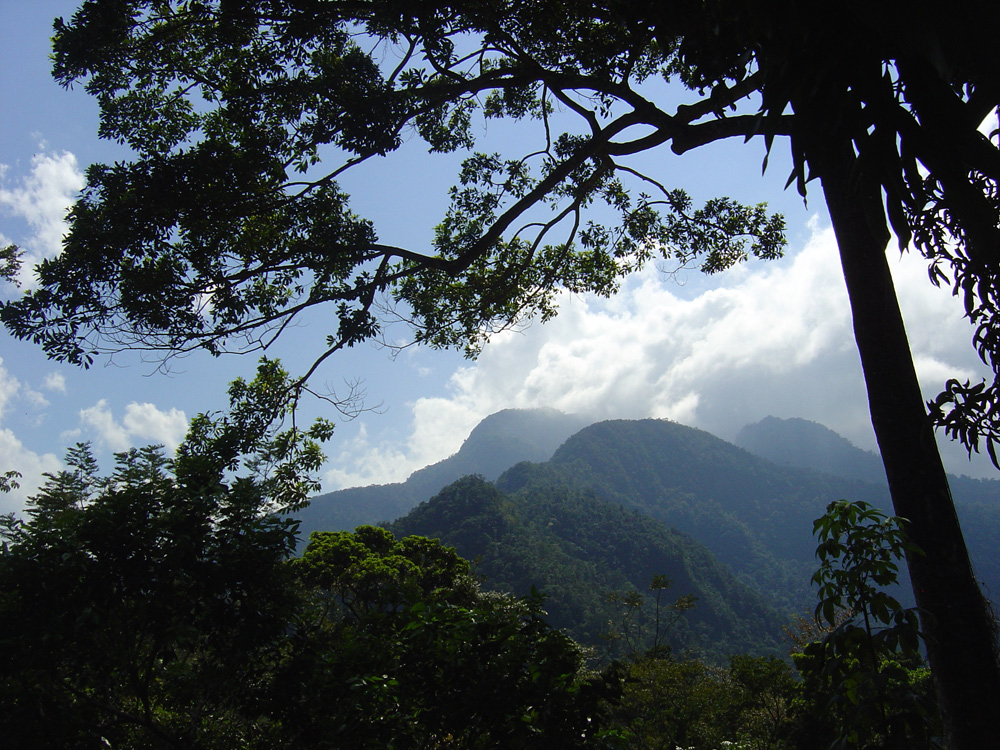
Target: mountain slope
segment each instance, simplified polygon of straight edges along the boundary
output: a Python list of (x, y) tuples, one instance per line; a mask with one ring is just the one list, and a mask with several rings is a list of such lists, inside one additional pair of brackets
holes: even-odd
[(606, 499), (643, 512), (696, 538), (747, 582), (772, 595), (777, 605), (799, 611), (810, 603), (813, 595), (808, 582), (815, 565), (812, 523), (831, 501), (842, 498), (863, 499), (883, 507), (888, 503), (887, 491), (872, 484), (837, 478), (804, 469), (779, 467), (703, 431), (661, 420), (603, 422), (588, 427), (567, 440), (544, 466), (518, 465), (497, 480), (499, 489), (511, 493), (527, 485), (567, 482), (591, 488)]
[(456, 454), (437, 463), (414, 472), (405, 482), (346, 489), (320, 495), (312, 499), (311, 504), (298, 513), (303, 539), (313, 530), (351, 530), (359, 525), (390, 521), (401, 516), (419, 503), (428, 499), (446, 485), (466, 475), (477, 473), (492, 481), (509, 467), (521, 461), (546, 461), (564, 440), (587, 425), (587, 419), (574, 415), (568, 415), (553, 409), (507, 409), (483, 419), (470, 434)]
[(606, 596), (613, 591), (646, 591), (655, 575), (666, 575), (673, 581), (667, 599), (691, 593), (698, 601), (674, 627), (669, 636), (676, 650), (692, 650), (705, 657), (722, 662), (730, 652), (781, 653), (781, 618), (756, 592), (738, 580), (697, 541), (638, 512), (605, 502), (592, 492), (567, 485), (533, 485), (505, 495), (480, 477), (466, 477), (451, 485), (389, 526), (396, 535), (416, 534), (434, 537), (456, 547), (459, 553), (477, 561), (477, 572), (486, 578), (485, 586), (526, 596), (533, 585), (545, 594), (550, 623), (565, 629), (583, 643), (605, 649), (608, 643), (600, 637), (620, 614)]

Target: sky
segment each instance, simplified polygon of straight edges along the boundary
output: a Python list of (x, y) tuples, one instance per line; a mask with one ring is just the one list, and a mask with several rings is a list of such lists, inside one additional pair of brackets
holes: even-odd
[[(339, 421), (322, 474), (323, 490), (404, 480), (412, 471), (451, 455), (481, 418), (502, 409), (546, 406), (599, 419), (668, 418), (730, 439), (745, 425), (769, 416), (799, 417), (825, 424), (866, 450), (875, 448), (844, 286), (830, 224), (818, 195), (806, 205), (794, 190), (783, 190), (788, 167), (778, 142), (767, 173), (761, 177), (762, 146), (738, 142), (675, 157), (668, 153), (647, 155), (645, 167), (672, 184), (688, 188), (696, 200), (724, 194), (746, 202), (766, 201), (787, 216), (789, 247), (782, 261), (748, 263), (716, 276), (652, 266), (629, 278), (612, 299), (562, 294), (556, 319), (495, 336), (476, 361), (452, 352), (410, 346), (399, 352), (366, 344), (332, 358), (312, 382), (344, 394), (352, 383), (364, 391), (367, 410), (350, 421), (320, 402), (305, 403), (302, 416), (324, 415)], [(0, 512), (17, 511), (41, 483), (43, 473), (59, 471), (66, 449), (88, 440), (106, 470), (115, 452), (156, 442), (175, 449), (195, 413), (224, 409), (226, 385), (237, 376), (253, 376), (254, 357), (213, 358), (197, 354), (172, 362), (168, 373), (136, 354), (124, 353), (85, 370), (48, 361), (37, 348), (0, 332), (0, 473), (13, 469), (22, 473), (21, 488), (0, 499)], [(66, 91), (50, 79), (48, 57), (52, 18), (71, 15), (77, 3), (67, 0), (0, 0), (0, 101), (6, 116), (0, 120), (0, 243), (16, 242), (33, 260), (59, 253), (65, 212), (82, 186), (86, 165), (128, 157), (120, 147), (97, 139), (97, 105), (79, 88)], [(341, 184), (352, 194), (356, 211), (374, 221), (382, 241), (422, 249), (443, 213), (456, 158), (432, 157), (409, 145), (402, 152), (351, 175)], [(893, 271), (922, 388), (930, 400), (948, 378), (977, 379), (985, 372), (970, 344), (972, 330), (950, 292), (932, 287), (921, 259), (889, 249)], [(303, 356), (324, 333), (316, 320), (291, 331), (274, 352), (293, 373), (309, 364)], [(995, 478), (988, 460), (969, 461), (964, 449), (938, 436), (949, 471)], [(10, 300), (18, 290), (3, 284), (1, 298)]]

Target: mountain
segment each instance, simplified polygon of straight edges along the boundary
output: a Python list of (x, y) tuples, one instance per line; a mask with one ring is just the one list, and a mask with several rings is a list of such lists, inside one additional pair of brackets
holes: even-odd
[[(887, 481), (878, 455), (858, 448), (836, 433), (821, 425), (801, 419), (780, 419), (768, 417), (758, 423), (744, 427), (734, 441), (753, 453), (783, 465), (813, 469), (848, 479), (866, 479), (887, 493)], [(997, 541), (1000, 537), (1000, 481), (949, 475), (949, 483), (968, 548), (978, 577), (988, 598), (1000, 602), (1000, 554), (997, 549)]]
[(879, 454), (858, 448), (845, 438), (821, 424), (797, 418), (781, 419), (769, 416), (757, 423), (743, 427), (734, 440), (734, 444), (756, 455), (767, 459), (780, 466), (802, 467), (842, 477), (878, 484), (885, 484), (885, 474)]
[[(667, 575), (672, 585), (662, 595), (661, 605), (687, 594), (696, 598), (695, 606), (676, 621), (668, 636), (675, 651), (693, 653), (715, 662), (723, 662), (730, 653), (782, 654), (782, 617), (757, 591), (739, 580), (699, 542), (639, 512), (605, 501), (595, 492), (568, 484), (533, 484), (505, 494), (481, 477), (469, 476), (454, 483), (389, 526), (397, 536), (414, 534), (438, 538), (475, 562), (486, 588), (526, 595), (535, 587), (544, 594), (549, 623), (567, 631), (577, 640), (604, 653), (612, 644), (605, 635), (624, 617), (633, 637), (644, 616), (649, 627), (655, 619), (655, 600), (648, 590), (654, 576)], [(646, 602), (633, 620), (608, 594), (646, 591)]]
[(814, 596), (808, 581), (816, 566), (812, 525), (830, 502), (843, 498), (860, 499), (888, 508), (888, 492), (880, 486), (794, 467), (780, 467), (701, 430), (662, 420), (619, 421), (593, 424), (569, 438), (545, 465), (519, 465), (506, 472), (497, 482), (498, 489), (511, 493), (525, 486), (567, 483), (593, 490), (607, 501), (634, 509), (696, 538), (745, 582), (767, 595), (776, 606), (797, 613), (810, 606)]
[[(317, 499), (304, 515), (303, 530), (352, 528), (360, 524), (399, 518), (464, 474), (481, 473), (504, 498), (499, 507), (507, 509), (489, 522), (534, 528), (532, 541), (506, 545), (520, 551), (501, 565), (500, 581), (523, 581), (549, 570), (537, 583), (556, 592), (570, 585), (559, 581), (588, 580), (586, 587), (605, 590), (624, 582), (642, 588), (640, 573), (608, 572), (608, 579), (580, 578), (577, 547), (588, 550), (589, 559), (598, 560), (591, 547), (562, 533), (557, 539), (542, 534), (542, 524), (530, 512), (509, 510), (524, 498), (549, 510), (554, 526), (582, 523), (596, 511), (568, 512), (589, 498), (637, 519), (646, 517), (699, 543), (746, 588), (783, 613), (809, 612), (816, 597), (808, 582), (816, 567), (812, 523), (834, 499), (864, 500), (892, 512), (885, 480), (871, 481), (873, 457), (822, 426), (800, 420), (768, 420), (741, 433), (741, 440), (776, 463), (705, 432), (664, 420), (608, 421), (578, 429), (578, 421), (554, 411), (529, 412), (511, 411), (493, 415), (476, 428), (454, 457), (414, 474), (406, 483), (341, 491)], [(953, 491), (977, 572), (992, 598), (1000, 594), (1000, 559), (995, 546), (1000, 533), (1000, 483), (953, 477)], [(432, 533), (446, 540), (463, 540), (462, 554), (489, 560), (498, 536), (486, 532), (478, 512), (467, 518), (453, 502), (434, 523), (416, 532), (407, 520), (398, 523), (410, 533)], [(564, 611), (593, 615), (597, 605), (560, 603)], [(613, 533), (615, 540), (644, 535), (637, 525), (629, 533)], [(504, 464), (511, 467), (495, 477)]]
[(390, 521), (403, 515), (419, 503), (428, 499), (445, 486), (465, 475), (477, 474), (494, 481), (508, 467), (523, 461), (542, 462), (547, 460), (564, 440), (587, 425), (588, 421), (583, 417), (565, 414), (555, 409), (542, 408), (538, 409), (509, 409), (498, 412), (482, 420), (470, 434), (456, 454), (437, 463), (414, 472), (405, 482), (339, 490), (314, 497), (307, 508), (299, 512), (300, 528), (304, 539), (313, 530), (351, 530), (360, 525)]
[[(756, 455), (782, 466), (806, 468), (844, 478), (859, 480), (882, 486), (887, 483), (879, 454), (860, 449), (835, 432), (820, 424), (802, 419), (781, 419), (769, 416), (757, 423), (745, 426), (733, 441), (737, 445)], [(967, 476), (948, 475), (956, 503), (962, 505), (997, 504), (1000, 500), (1000, 480), (971, 478)]]

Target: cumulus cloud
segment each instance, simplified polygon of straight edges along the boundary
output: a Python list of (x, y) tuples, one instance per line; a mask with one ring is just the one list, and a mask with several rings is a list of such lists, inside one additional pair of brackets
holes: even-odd
[(9, 493), (0, 495), (0, 513), (18, 512), (24, 505), (29, 495), (33, 494), (44, 481), (43, 473), (55, 473), (61, 470), (62, 464), (56, 456), (50, 453), (40, 455), (26, 448), (10, 429), (0, 428), (0, 471), (16, 470), (23, 476), (17, 480), (20, 486)]
[[(832, 230), (814, 219), (805, 245), (781, 262), (737, 268), (699, 285), (696, 294), (678, 287), (652, 268), (629, 279), (619, 294), (609, 300), (564, 295), (558, 317), (549, 323), (496, 336), (477, 361), (452, 373), (447, 396), (419, 399), (412, 404), (412, 429), (404, 441), (375, 444), (367, 439), (344, 444), (326, 477), (331, 488), (404, 479), (411, 471), (452, 454), (480, 419), (503, 408), (548, 406), (598, 419), (655, 417), (671, 419), (730, 438), (744, 425), (768, 416), (801, 417), (825, 424), (865, 448), (874, 448), (862, 374), (854, 341), (849, 307)], [(981, 371), (969, 342), (971, 332), (957, 301), (947, 291), (931, 286), (922, 259), (908, 254), (892, 264), (918, 373), (930, 399), (948, 377), (970, 377)]]
[(176, 408), (171, 408), (167, 411), (163, 411), (150, 403), (133, 403), (127, 405), (123, 424), (129, 435), (148, 442), (161, 443), (172, 453), (177, 448), (187, 432), (188, 421), (184, 412)]
[[(20, 510), (27, 498), (43, 481), (43, 472), (57, 472), (61, 467), (59, 460), (52, 454), (38, 454), (28, 449), (9, 427), (0, 427), (0, 472), (5, 473), (12, 470), (20, 472), (22, 476), (18, 481), (20, 487), (9, 494), (0, 494), (0, 514)], [(9, 406), (18, 400), (23, 399), (36, 406), (41, 394), (27, 387), (9, 372), (0, 357), (0, 422), (4, 419)]]
[(81, 410), (79, 416), (87, 434), (93, 435), (99, 444), (117, 452), (148, 444), (163, 444), (168, 452), (173, 452), (183, 439), (187, 429), (187, 419), (184, 412), (175, 408), (164, 411), (150, 403), (131, 403), (126, 406), (124, 417), (120, 421), (116, 419), (106, 399), (102, 399), (92, 406)]
[(43, 386), (46, 390), (54, 391), (66, 394), (66, 385), (65, 378), (61, 373), (51, 372), (44, 377)]
[(43, 258), (52, 257), (60, 251), (62, 238), (66, 230), (65, 215), (84, 184), (84, 177), (73, 154), (65, 151), (59, 154), (39, 153), (32, 158), (30, 174), (22, 177), (10, 186), (4, 178), (8, 169), (4, 164), (0, 169), (0, 207), (6, 212), (26, 221), (30, 231), (23, 240), (5, 237), (0, 237), (4, 244), (12, 242), (20, 246), (25, 255), (19, 279), (21, 284), (30, 286), (33, 279), (32, 267)]

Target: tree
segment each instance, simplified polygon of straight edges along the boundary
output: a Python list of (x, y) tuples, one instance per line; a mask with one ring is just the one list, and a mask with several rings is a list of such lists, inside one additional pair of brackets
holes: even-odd
[(912, 556), (922, 554), (906, 538), (901, 519), (888, 517), (865, 502), (831, 502), (826, 513), (814, 523), (820, 567), (812, 578), (819, 588), (814, 620), (825, 636), (807, 643), (792, 657), (802, 677), (796, 733), (801, 745), (829, 741), (834, 748), (902, 748), (939, 746), (940, 718), (930, 690), (920, 650), (920, 636), (916, 611), (905, 608), (886, 590), (897, 583), (898, 564), (907, 550)]
[[(282, 563), (295, 550), (297, 522), (276, 512), (297, 505), (316, 488), (308, 476), (322, 460), (315, 442), (329, 432), (321, 421), (309, 431), (267, 429), (254, 435), (244, 418), (267, 410), (259, 395), (285, 387), (283, 372), (266, 362), (255, 381), (234, 383), (231, 413), (224, 416), (198, 415), (173, 461), (156, 446), (117, 454), (114, 472), (102, 477), (87, 444), (69, 450), (66, 469), (53, 475), (29, 502), (26, 521), (7, 515), (0, 526), (0, 628), (1, 636), (0, 731), (12, 747), (112, 747), (203, 748), (260, 747), (261, 715), (254, 711), (251, 687), (267, 680), (269, 666), (280, 654), (286, 627), (298, 604), (292, 574)], [(228, 475), (243, 463), (245, 474), (235, 479)]]
[[(1000, 155), (977, 127), (1000, 100), (1000, 61), (991, 53), (1000, 7), (970, 0), (950, 5), (946, 18), (929, 2), (846, 3), (806, 8), (789, 0), (677, 2), (394, 3), (262, 0), (253, 2), (88, 0), (70, 23), (56, 22), (55, 75), (65, 84), (81, 80), (102, 106), (101, 134), (133, 148), (132, 162), (90, 167), (84, 194), (73, 209), (66, 253), (39, 266), (39, 287), (0, 311), (13, 334), (39, 342), (52, 357), (86, 364), (109, 348), (140, 347), (171, 353), (203, 347), (214, 353), (263, 348), (311, 306), (330, 304), (338, 318), (316, 360), (380, 333), (379, 307), (389, 298), (415, 326), (417, 340), (476, 351), (496, 329), (533, 315), (548, 318), (556, 288), (610, 294), (620, 278), (657, 254), (713, 272), (749, 256), (776, 257), (784, 242), (782, 219), (722, 197), (695, 209), (685, 193), (642, 171), (630, 157), (666, 145), (679, 154), (726, 137), (789, 138), (799, 192), (819, 178), (840, 248), (875, 429), (896, 509), (925, 557), (907, 560), (950, 741), (955, 748), (984, 746), (996, 735), (990, 716), (1000, 691), (993, 618), (975, 581), (934, 440), (933, 425), (995, 456), (1000, 385), (949, 383), (928, 414), (921, 397), (885, 257), (890, 231), (928, 258), (933, 282), (952, 284), (975, 326), (974, 344), (995, 373), (1000, 365), (997, 244)], [(360, 162), (392, 153), (413, 130), (435, 151), (469, 151), (431, 249), (381, 245), (372, 224), (355, 215), (335, 180)], [(536, 122), (536, 143), (514, 156), (477, 152), (474, 116)], [(311, 370), (291, 390), (300, 393)]]
[(616, 680), (583, 672), (583, 650), (564, 634), (545, 624), (538, 595), (519, 600), (505, 594), (481, 593), (466, 561), (436, 540), (411, 535), (397, 540), (385, 529), (362, 526), (354, 532), (314, 532), (302, 557), (290, 563), (313, 597), (313, 606), (304, 612), (287, 661), (274, 683), (274, 694), (289, 713), (278, 713), (288, 747), (461, 747), (478, 748), (590, 746), (601, 733), (600, 699), (616, 697)]
[[(680, 596), (671, 604), (663, 600), (664, 593), (672, 584), (671, 579), (662, 573), (653, 576), (648, 588), (654, 594), (645, 596), (635, 589), (609, 592), (606, 600), (616, 608), (617, 621), (609, 622), (611, 630), (601, 636), (613, 647), (618, 640), (624, 645), (622, 651), (626, 657), (635, 660), (644, 659), (671, 658), (672, 650), (667, 637), (673, 626), (690, 610), (695, 606), (696, 597), (690, 594)], [(647, 598), (652, 600), (653, 614), (642, 610), (643, 604), (647, 602)]]

